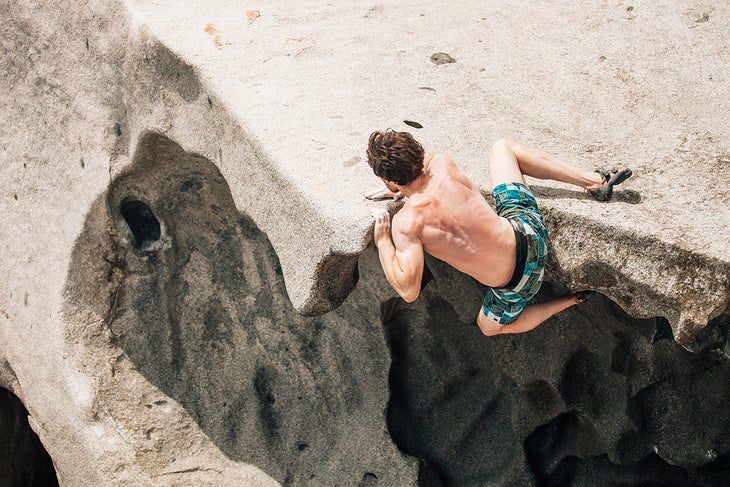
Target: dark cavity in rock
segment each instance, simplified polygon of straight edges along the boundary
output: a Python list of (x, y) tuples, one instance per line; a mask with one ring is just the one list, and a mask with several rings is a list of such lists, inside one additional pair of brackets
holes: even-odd
[(20, 400), (11, 392), (4, 388), (0, 388), (0, 443), (0, 485), (10, 487), (33, 486), (58, 486), (56, 474), (52, 461), (39, 439), (28, 423), (28, 412)]
[(452, 57), (448, 53), (438, 52), (431, 55), (430, 59), (433, 63), (438, 65), (445, 64), (455, 63), (457, 61)]
[(133, 246), (138, 249), (143, 249), (147, 247), (160, 239), (161, 233), (160, 224), (150, 208), (143, 202), (136, 200), (124, 202), (120, 207), (120, 211), (134, 237)]

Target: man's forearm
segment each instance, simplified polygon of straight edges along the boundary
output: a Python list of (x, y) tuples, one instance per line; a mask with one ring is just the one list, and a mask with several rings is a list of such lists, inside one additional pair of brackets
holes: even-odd
[[(389, 214), (383, 210), (373, 214), (376, 220), (374, 230), (374, 242), (378, 249), (379, 257), (386, 278), (395, 291), (407, 302), (411, 302), (416, 299), (420, 291), (419, 282), (412, 282), (420, 279), (420, 274), (417, 263), (400, 262), (398, 250), (392, 238)], [(412, 246), (416, 252), (422, 251), (420, 246)], [(406, 256), (410, 255), (406, 251)]]
[(389, 239), (382, 239), (377, 244), (380, 261), (385, 275), (392, 288), (407, 302), (413, 302), (418, 296), (420, 287), (411, 285), (412, 283), (405, 282), (404, 276), (404, 272), (397, 260), (395, 252), (395, 247)]

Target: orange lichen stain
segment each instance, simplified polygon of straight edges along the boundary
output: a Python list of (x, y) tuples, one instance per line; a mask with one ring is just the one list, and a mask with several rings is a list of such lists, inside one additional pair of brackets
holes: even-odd
[(205, 28), (204, 31), (205, 32), (209, 35), (213, 37), (213, 41), (216, 47), (220, 47), (221, 45), (220, 36), (216, 34), (219, 32), (211, 23), (207, 23)]
[(260, 16), (260, 12), (257, 10), (247, 10), (246, 12), (246, 16), (249, 23), (251, 23), (255, 20)]
[(208, 23), (205, 28), (204, 30), (207, 34), (212, 35), (216, 34), (219, 31), (210, 23)]

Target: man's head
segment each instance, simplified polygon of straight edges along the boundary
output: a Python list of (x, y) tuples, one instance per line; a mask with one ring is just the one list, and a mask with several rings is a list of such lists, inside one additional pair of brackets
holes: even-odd
[(383, 132), (377, 131), (370, 135), (367, 152), (368, 162), (376, 176), (382, 179), (405, 187), (420, 176), (423, 170), (424, 150), (420, 143), (415, 140), (412, 135), (406, 132), (397, 132), (389, 129)]

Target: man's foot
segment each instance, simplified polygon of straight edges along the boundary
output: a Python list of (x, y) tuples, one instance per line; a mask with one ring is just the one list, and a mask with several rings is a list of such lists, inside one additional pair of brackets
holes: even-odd
[(585, 290), (580, 292), (576, 293), (576, 304), (580, 304), (586, 301), (592, 297), (596, 294), (596, 292), (591, 290)]
[(605, 202), (611, 199), (613, 192), (613, 186), (618, 185), (633, 175), (633, 171), (625, 166), (623, 166), (617, 169), (603, 170), (596, 170), (603, 177), (603, 183), (597, 186), (586, 188), (586, 191), (592, 195), (596, 200)]

